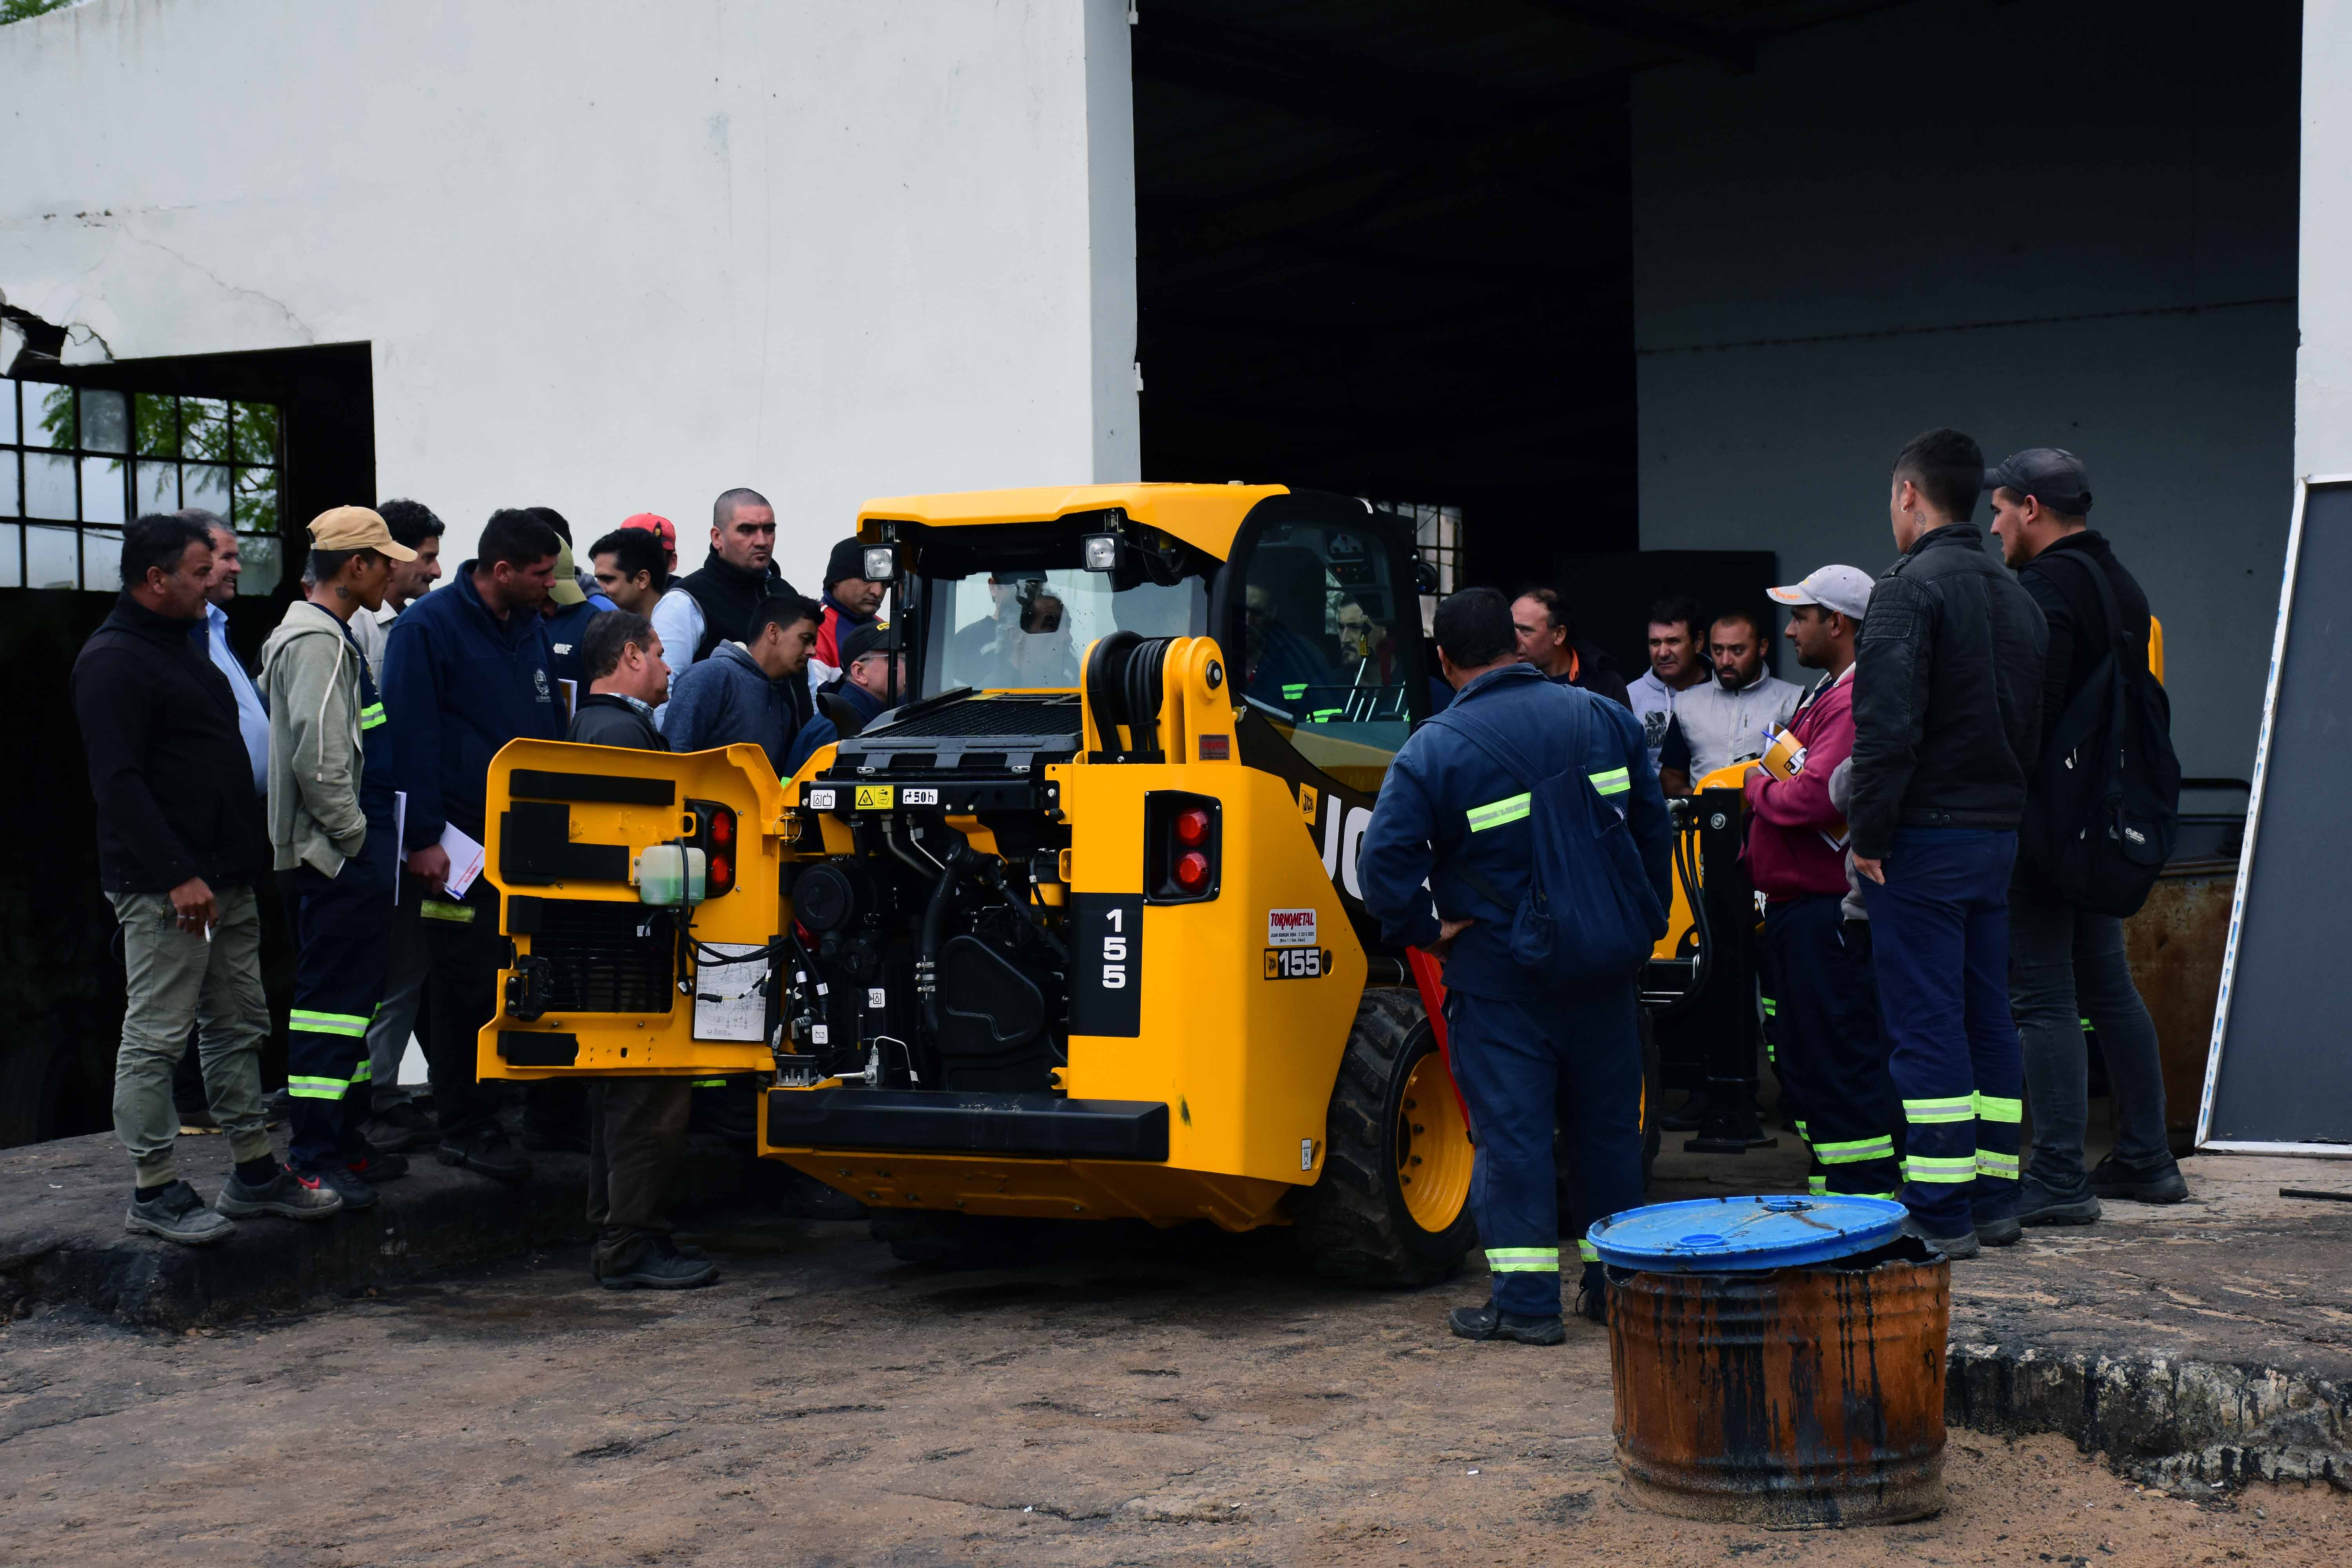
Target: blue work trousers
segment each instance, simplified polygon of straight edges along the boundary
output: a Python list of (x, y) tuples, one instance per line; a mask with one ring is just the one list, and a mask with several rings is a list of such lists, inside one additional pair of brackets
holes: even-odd
[(1641, 1059), (1635, 983), (1631, 979), (1538, 1000), (1496, 1000), (1451, 992), (1445, 1005), (1451, 1065), (1469, 1112), (1475, 1150), (1470, 1203), (1493, 1278), (1492, 1298), (1503, 1311), (1535, 1317), (1558, 1316), (1561, 1310), (1558, 1184), (1554, 1153), (1556, 1098), (1563, 1078), (1571, 1081), (1575, 1124), (1559, 1129), (1576, 1168), (1580, 1195), (1594, 1219), (1636, 1206), (1642, 1202)]
[(1892, 1045), (1888, 1066), (1906, 1123), (1904, 1201), (1927, 1235), (1948, 1237), (1967, 1234), (1979, 1222), (2011, 1217), (2017, 1212), (2022, 1081), (2021, 1049), (2011, 1010), (2008, 978), (2009, 890), (2016, 847), (2015, 833), (1962, 829), (1901, 828), (1884, 861), (1885, 883), (1864, 880), (1885, 1023)]
[(358, 1158), (367, 1152), (362, 1130), (370, 1113), (372, 1074), (366, 1036), (383, 997), (389, 958), (396, 855), (393, 821), (388, 812), (379, 820), (372, 813), (363, 847), (330, 879), (305, 864), (287, 875), (298, 945), (288, 1057), (291, 1131), (289, 1163), (306, 1174)]
[(1901, 1140), (1864, 921), (1848, 932), (1839, 894), (1808, 894), (1769, 901), (1765, 917), (1765, 945), (1777, 971), (1775, 1019), (1780, 1034), (1779, 1066), (1784, 1082), (1793, 1086), (1801, 1114), (1798, 1129), (1813, 1154), (1809, 1184), (1813, 1192), (1894, 1197), (1901, 1184), (1897, 1161)]

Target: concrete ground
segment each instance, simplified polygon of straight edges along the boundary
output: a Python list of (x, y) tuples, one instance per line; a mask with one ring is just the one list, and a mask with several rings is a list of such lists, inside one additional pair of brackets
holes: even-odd
[[(1800, 1535), (1667, 1521), (1631, 1509), (1614, 1480), (1605, 1331), (1579, 1323), (1559, 1350), (1466, 1344), (1443, 1335), (1444, 1310), (1484, 1295), (1475, 1276), (1404, 1295), (1326, 1286), (1300, 1270), (1281, 1237), (1087, 1230), (1069, 1252), (970, 1273), (897, 1264), (856, 1226), (764, 1221), (747, 1213), (705, 1224), (728, 1274), (715, 1289), (660, 1297), (593, 1289), (576, 1247), (283, 1315), (163, 1335), (51, 1307), (0, 1330), (0, 1559), (12, 1563), (1007, 1563), (1695, 1561), (2338, 1564), (2352, 1560), (2352, 1498), (2326, 1486), (2258, 1484), (2195, 1500), (2125, 1480), (2064, 1436), (1952, 1431), (1944, 1515), (1889, 1530)], [(2352, 1205), (2278, 1205), (2277, 1184), (2352, 1188), (2352, 1165), (2296, 1162), (2289, 1182), (2250, 1162), (2194, 1162), (2201, 1203), (2030, 1239), (1955, 1273), (1955, 1344), (2011, 1347), (2000, 1373), (2010, 1401), (1978, 1426), (2033, 1415), (2033, 1368), (2076, 1365), (2095, 1342), (2113, 1360), (2258, 1348), (2310, 1388), (2348, 1387)], [(1735, 1160), (1668, 1154), (1658, 1197), (1790, 1187), (1787, 1150)]]

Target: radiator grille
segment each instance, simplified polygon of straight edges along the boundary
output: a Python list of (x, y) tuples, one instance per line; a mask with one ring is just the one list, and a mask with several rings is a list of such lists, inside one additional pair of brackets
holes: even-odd
[[(531, 953), (550, 965), (547, 1012), (667, 1014), (673, 1006), (673, 916), (667, 910), (629, 904), (549, 900), (541, 903), (537, 929), (530, 940)], [(638, 936), (639, 926), (647, 927), (647, 935)]]
[(872, 732), (876, 741), (927, 738), (1077, 736), (1082, 721), (1080, 700), (1076, 694), (1044, 698), (971, 699), (951, 702), (931, 710), (914, 714)]

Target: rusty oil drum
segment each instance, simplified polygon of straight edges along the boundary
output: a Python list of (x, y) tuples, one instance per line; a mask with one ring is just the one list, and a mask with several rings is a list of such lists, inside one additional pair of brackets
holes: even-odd
[(1915, 1240), (1902, 1239), (1841, 1259), (1762, 1270), (1632, 1269), (1611, 1266), (1610, 1326), (1617, 1461), (1630, 1498), (1645, 1507), (1673, 1516), (1791, 1529), (1898, 1523), (1935, 1513), (1945, 1505), (1942, 1474), (1949, 1263)]

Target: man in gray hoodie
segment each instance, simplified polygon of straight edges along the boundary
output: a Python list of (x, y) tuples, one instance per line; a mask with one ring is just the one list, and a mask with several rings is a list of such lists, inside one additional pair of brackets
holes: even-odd
[(292, 1133), (288, 1167), (303, 1185), (331, 1188), (347, 1209), (370, 1207), (376, 1200), (372, 1184), (404, 1173), (405, 1157), (371, 1149), (361, 1131), (369, 1112), (371, 1072), (365, 1037), (384, 988), (396, 880), (395, 792), (389, 730), (373, 674), (350, 626), (355, 613), (380, 608), (395, 563), (415, 558), (373, 510), (341, 506), (313, 521), (309, 598), (294, 603), (263, 647), (262, 681), (271, 710), (268, 825), (274, 864), (287, 889), (299, 945), (288, 1052)]

